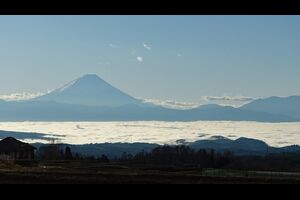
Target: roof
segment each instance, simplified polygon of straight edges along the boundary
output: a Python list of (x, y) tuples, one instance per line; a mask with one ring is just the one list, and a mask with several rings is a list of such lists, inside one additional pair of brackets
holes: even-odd
[(36, 149), (36, 148), (27, 143), (24, 143), (16, 139), (11, 137), (8, 137), (0, 141), (0, 152), (12, 152), (27, 151), (31, 151)]

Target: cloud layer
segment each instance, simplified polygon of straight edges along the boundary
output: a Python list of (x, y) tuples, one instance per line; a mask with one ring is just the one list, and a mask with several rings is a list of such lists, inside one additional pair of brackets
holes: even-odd
[[(29, 137), (34, 132), (41, 133), (59, 138), (61, 143), (79, 144), (102, 143), (127, 143), (139, 142), (142, 143), (172, 144), (176, 144), (178, 140), (184, 140), (187, 142), (191, 142), (204, 139), (208, 139), (214, 136), (221, 136), (236, 139), (239, 137), (255, 138), (264, 141), (273, 146), (283, 146), (299, 144), (300, 140), (300, 123), (263, 123), (257, 122), (207, 121), (181, 122), (143, 121), (136, 121), (134, 122), (4, 122), (0, 123), (0, 130), (28, 132)], [(41, 142), (35, 139), (28, 142)]]
[(41, 96), (45, 94), (46, 93), (28, 93), (24, 92), (22, 93), (18, 93), (8, 94), (0, 95), (0, 99), (2, 100), (9, 101), (16, 101), (27, 100), (35, 98), (39, 96)]
[(171, 100), (167, 100), (149, 99), (144, 99), (140, 98), (143, 102), (161, 106), (168, 108), (178, 109), (182, 109), (183, 110), (196, 108), (202, 105), (213, 103), (215, 103), (224, 106), (228, 106), (239, 107), (251, 101), (255, 100), (255, 98), (242, 96), (204, 96), (197, 102), (183, 102)]
[(204, 96), (203, 99), (207, 101), (235, 101), (246, 102), (255, 100), (255, 98), (242, 96), (219, 96), (221, 97), (215, 96)]
[(141, 100), (145, 103), (150, 103), (152, 104), (161, 106), (169, 108), (178, 109), (190, 109), (195, 108), (201, 105), (201, 104), (198, 103), (182, 102), (170, 100), (165, 100), (149, 99), (143, 99)]

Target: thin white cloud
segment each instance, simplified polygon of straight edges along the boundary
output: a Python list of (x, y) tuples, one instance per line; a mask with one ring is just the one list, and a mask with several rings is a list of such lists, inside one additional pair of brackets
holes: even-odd
[(114, 48), (115, 49), (120, 47), (114, 44), (110, 43), (109, 42), (109, 47)]
[(161, 106), (163, 107), (175, 109), (179, 109), (183, 110), (195, 108), (200, 106), (201, 104), (198, 103), (182, 102), (170, 100), (166, 100), (150, 99), (143, 99), (139, 98), (145, 103), (148, 103)]
[(139, 56), (137, 56), (136, 59), (139, 63), (143, 63), (144, 61), (143, 57)]
[(235, 101), (246, 102), (255, 100), (256, 99), (252, 97), (238, 96), (204, 96), (203, 99), (207, 101)]
[(151, 49), (151, 48), (148, 44), (144, 43), (143, 42), (143, 47), (150, 51)]
[(181, 53), (177, 53), (178, 58), (179, 57), (182, 57), (182, 54)]
[(148, 103), (168, 108), (184, 110), (196, 108), (202, 105), (209, 104), (217, 104), (223, 106), (228, 106), (239, 107), (248, 102), (255, 100), (255, 98), (242, 96), (220, 96), (222, 97), (214, 96), (204, 96), (197, 102), (183, 102), (171, 100), (166, 100), (150, 99), (146, 99), (138, 98), (141, 100), (145, 103)]
[[(30, 93), (22, 92), (24, 93), (20, 93), (6, 94), (0, 95), (0, 99), (2, 100), (9, 101), (14, 101), (29, 100), (43, 95), (46, 93), (39, 93), (41, 92), (35, 93)], [(49, 90), (48, 93), (50, 92)]]

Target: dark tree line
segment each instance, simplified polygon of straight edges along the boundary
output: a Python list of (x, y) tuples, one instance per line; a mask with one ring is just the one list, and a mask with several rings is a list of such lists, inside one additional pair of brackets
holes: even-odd
[(270, 154), (266, 156), (235, 156), (232, 152), (228, 151), (221, 152), (217, 152), (213, 150), (204, 150), (206, 149), (196, 150), (192, 149), (187, 146), (162, 146), (156, 148), (152, 151), (148, 153), (143, 151), (133, 156), (133, 155), (125, 153), (117, 160), (120, 162), (136, 164), (147, 165), (171, 166), (186, 167), (209, 168), (237, 169), (238, 170), (253, 170), (276, 171), (300, 172), (300, 153), (284, 153)]
[(67, 146), (64, 150), (59, 146), (61, 145), (52, 144), (50, 145), (45, 145), (40, 147), (37, 153), (37, 158), (40, 160), (51, 160), (55, 161), (56, 160), (89, 160), (100, 161), (106, 163), (110, 162), (110, 161), (107, 156), (103, 154), (98, 158), (93, 157), (95, 156), (85, 156), (78, 153), (72, 153), (72, 152), (71, 148)]
[[(151, 166), (155, 165), (160, 166), (172, 166), (184, 168), (190, 167), (203, 168), (216, 168), (260, 171), (258, 170), (272, 171), (300, 172), (300, 153), (284, 153), (270, 154), (266, 156), (237, 156), (229, 151), (219, 152), (212, 150), (204, 150), (206, 149), (195, 150), (187, 146), (181, 145), (183, 146), (161, 146), (154, 149), (150, 152), (143, 151), (134, 155), (125, 152), (118, 158), (113, 159), (112, 162), (117, 162), (121, 164), (137, 164), (143, 166)], [(63, 151), (59, 145), (47, 145), (41, 147), (37, 153), (37, 158), (41, 160), (88, 160), (97, 161), (105, 163), (111, 162), (106, 155), (102, 155), (97, 158), (90, 156), (84, 156), (77, 153), (73, 153), (70, 147), (66, 147)]]
[(235, 158), (233, 154), (229, 151), (225, 151), (224, 153), (218, 153), (213, 150), (202, 150), (196, 151), (187, 146), (164, 146), (158, 147), (154, 149), (149, 153), (143, 152), (145, 151), (139, 153), (134, 156), (124, 153), (119, 161), (123, 162), (127, 162), (143, 164), (148, 165), (171, 165), (184, 167), (185, 166), (196, 166), (205, 168), (212, 167), (216, 168), (225, 166), (232, 162)]
[(40, 147), (37, 153), (37, 158), (43, 160), (72, 160), (73, 158), (72, 152), (70, 147), (66, 147), (65, 150), (62, 150), (59, 145), (58, 145), (50, 144), (52, 145), (48, 145), (42, 146)]

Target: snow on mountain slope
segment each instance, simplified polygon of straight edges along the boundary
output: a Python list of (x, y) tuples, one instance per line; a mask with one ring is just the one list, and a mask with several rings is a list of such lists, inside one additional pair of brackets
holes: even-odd
[(120, 106), (130, 104), (141, 104), (140, 100), (134, 98), (114, 87), (96, 75), (90, 74), (77, 79), (54, 91), (43, 96), (32, 99), (35, 101), (54, 101), (60, 103), (76, 104), (92, 106)]

